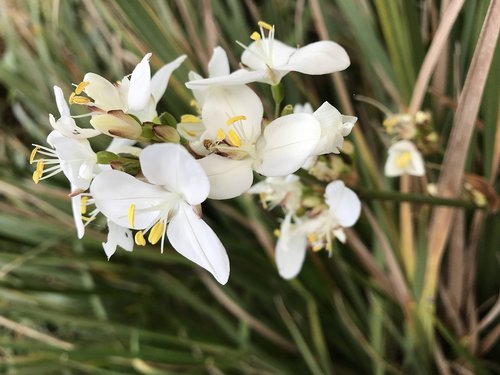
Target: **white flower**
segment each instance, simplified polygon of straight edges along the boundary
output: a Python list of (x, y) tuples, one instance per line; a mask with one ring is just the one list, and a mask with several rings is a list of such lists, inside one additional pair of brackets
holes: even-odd
[(413, 143), (407, 140), (401, 140), (390, 147), (388, 151), (388, 158), (385, 165), (385, 175), (389, 177), (393, 177), (407, 174), (417, 176), (421, 176), (425, 175), (425, 171), (424, 162), (422, 156)]
[(35, 145), (30, 158), (30, 163), (36, 162), (36, 169), (33, 175), (34, 182), (37, 183), (41, 180), (48, 178), (62, 171), (72, 185), (81, 190), (86, 190), (89, 186), (93, 176), (93, 171), (97, 161), (96, 155), (93, 151), (88, 140), (84, 139), (69, 138), (54, 130), (47, 136), (47, 141), (53, 148), (37, 145)]
[(333, 153), (339, 154), (344, 142), (344, 137), (349, 135), (357, 119), (356, 117), (343, 115), (334, 107), (327, 102), (325, 102), (312, 114), (319, 122), (321, 126), (321, 137), (315, 149), (312, 153), (314, 155), (319, 155)]
[(208, 197), (209, 183), (207, 177), (198, 163), (182, 146), (175, 144), (156, 144), (146, 148), (141, 152), (140, 161), (142, 172), (148, 182), (141, 181), (128, 174), (114, 170), (101, 173), (95, 177), (90, 188), (96, 207), (111, 221), (123, 227), (140, 230), (135, 235), (136, 243), (145, 244), (144, 234), (149, 232), (148, 240), (154, 244), (160, 241), (162, 250), (165, 234), (172, 246), (182, 255), (206, 269), (223, 285), (227, 282), (229, 275), (229, 262), (225, 249), (216, 235), (210, 228), (197, 214), (194, 207), (202, 203)]
[(270, 123), (262, 130), (263, 108), (260, 99), (249, 87), (243, 85), (224, 88), (212, 89), (207, 96), (202, 111), (202, 120), (206, 129), (199, 139), (212, 154), (198, 160), (209, 177), (210, 183), (210, 199), (226, 199), (236, 197), (247, 191), (253, 182), (253, 170), (267, 177), (284, 176), (298, 170), (316, 146), (320, 135), (320, 124), (311, 114), (294, 114), (278, 118)]
[(262, 82), (276, 85), (288, 72), (293, 71), (313, 75), (327, 74), (346, 69), (351, 63), (345, 50), (339, 45), (331, 41), (322, 41), (310, 44), (300, 48), (294, 48), (274, 39), (275, 28), (267, 23), (259, 21), (260, 33), (254, 32), (250, 37), (255, 41), (247, 47), (239, 43), (245, 50), (242, 55), (241, 62), (246, 67), (227, 75), (220, 75), (210, 78), (193, 80), (185, 84), (189, 88), (194, 88), (213, 85), (238, 85), (253, 82)]
[(312, 114), (314, 111), (311, 104), (308, 102), (307, 102), (303, 104), (296, 104), (293, 108), (293, 113), (307, 113)]
[(54, 91), (56, 102), (56, 104), (60, 114), (60, 117), (57, 121), (52, 114), (49, 114), (49, 121), (52, 127), (63, 135), (69, 138), (82, 139), (93, 137), (102, 133), (95, 129), (83, 129), (77, 126), (74, 119), (71, 116), (69, 107), (65, 99), (61, 88), (57, 86), (54, 86)]
[(247, 192), (251, 194), (259, 194), (265, 209), (269, 203), (269, 210), (279, 205), (282, 205), (286, 213), (290, 212), (294, 213), (300, 206), (300, 200), (302, 192), (302, 185), (298, 176), (291, 174), (284, 177), (268, 177), (264, 180), (252, 186)]
[(125, 227), (123, 227), (109, 220), (108, 221), (108, 233), (107, 242), (102, 243), (103, 248), (109, 261), (110, 258), (116, 251), (117, 246), (119, 246), (125, 250), (131, 252), (133, 249), (134, 241), (131, 230)]
[(186, 58), (185, 54), (170, 63), (165, 65), (151, 77), (149, 61), (152, 54), (148, 52), (135, 68), (129, 78), (127, 76), (123, 78), (119, 84), (115, 85), (99, 75), (92, 73), (87, 73), (84, 77), (83, 82), (78, 85), (75, 91), (76, 95), (84, 92), (94, 101), (92, 102), (84, 97), (78, 96), (72, 96), (69, 101), (79, 104), (88, 104), (98, 108), (104, 112), (120, 110), (126, 113), (131, 114), (139, 118), (142, 122), (150, 121), (157, 116), (156, 110), (156, 106), (166, 90), (169, 79), (173, 71), (178, 68)]
[(344, 243), (346, 239), (343, 228), (353, 226), (358, 219), (361, 211), (361, 203), (357, 195), (342, 182), (338, 180), (327, 185), (324, 198), (329, 208), (312, 218), (305, 217), (297, 219), (296, 223), (291, 223), (291, 214), (287, 215), (280, 228), (280, 235), (276, 247), (276, 261), (279, 272), (282, 277), (288, 279), (294, 278), (300, 271), (304, 260), (307, 244), (311, 247), (313, 251), (318, 251), (324, 248), (331, 252), (333, 239), (337, 238)]

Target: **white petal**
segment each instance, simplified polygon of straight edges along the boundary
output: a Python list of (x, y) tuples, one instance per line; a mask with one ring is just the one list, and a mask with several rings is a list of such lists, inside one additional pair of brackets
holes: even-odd
[(191, 81), (187, 82), (186, 85), (189, 89), (195, 89), (204, 87), (215, 86), (228, 86), (241, 85), (253, 82), (270, 82), (268, 70), (259, 70), (255, 71), (243, 69), (239, 69), (228, 75)]
[(219, 239), (209, 226), (200, 218), (196, 215), (191, 206), (181, 202), (179, 209), (168, 225), (167, 232), (167, 236), (174, 249), (187, 258), (210, 272), (220, 284), (226, 284), (228, 280), (230, 268), (229, 261), (226, 251)]
[(108, 260), (115, 253), (117, 245), (121, 247), (127, 251), (133, 251), (134, 240), (132, 234), (130, 230), (124, 227), (120, 226), (109, 220), (108, 221), (108, 233), (107, 242), (102, 243), (103, 248), (107, 256)]
[(53, 128), (59, 132), (66, 137), (71, 138), (80, 139), (84, 139), (94, 137), (101, 134), (100, 130), (95, 129), (91, 129), (81, 128), (76, 125), (75, 121), (72, 117), (66, 116), (56, 120), (52, 114), (49, 114), (49, 122)]
[(235, 87), (216, 88), (212, 89), (207, 95), (202, 110), (202, 119), (206, 129), (206, 136), (211, 139), (216, 139), (217, 130), (221, 128), (226, 131), (228, 129), (227, 120), (236, 116), (245, 116), (245, 119), (241, 121), (243, 132), (240, 137), (252, 143), (260, 135), (263, 112), (262, 102), (256, 93), (247, 86), (233, 86)]
[(106, 149), (106, 151), (112, 152), (116, 154), (123, 153), (128, 153), (137, 156), (139, 156), (141, 149), (138, 147), (132, 147), (136, 142), (135, 140), (125, 139), (117, 137), (114, 137)]
[(212, 57), (209, 62), (208, 67), (209, 77), (225, 76), (230, 74), (230, 69), (228, 60), (227, 55), (224, 49), (218, 46), (214, 48)]
[[(385, 165), (385, 170), (384, 172), (386, 176), (391, 177), (399, 176), (403, 174), (408, 174), (418, 176), (425, 175), (425, 168), (422, 156), (414, 144), (411, 141), (403, 140), (392, 145), (388, 151), (388, 158)], [(404, 153), (409, 153), (410, 157), (409, 163), (403, 166), (399, 166), (397, 160)]]
[(186, 149), (177, 144), (162, 143), (149, 146), (142, 151), (140, 157), (141, 169), (145, 177), (153, 184), (158, 185), (162, 185), (168, 190), (182, 195), (186, 201), (193, 205), (201, 204), (207, 197), (209, 192), (209, 181), (204, 171), (194, 158), (188, 153)]
[(241, 56), (241, 62), (246, 66), (253, 70), (266, 70), (269, 68), (280, 68), (288, 63), (291, 56), (296, 52), (296, 48), (291, 47), (278, 40), (261, 39), (261, 40), (251, 43)]
[(342, 123), (343, 121), (342, 133), (343, 137), (345, 137), (350, 134), (351, 131), (358, 119), (354, 116), (342, 115)]
[(275, 255), (277, 268), (280, 275), (285, 279), (292, 279), (297, 276), (301, 269), (305, 259), (307, 240), (305, 234), (296, 230), (290, 222), (290, 215), (287, 216), (281, 226), (280, 231), (281, 233), (276, 245), (276, 251)]
[(359, 217), (361, 212), (361, 203), (355, 192), (345, 186), (344, 182), (338, 180), (328, 184), (325, 191), (325, 199), (329, 207), (330, 212), (337, 220), (342, 227), (349, 227), (355, 224)]
[(154, 99), (155, 104), (157, 104), (163, 95), (166, 89), (171, 75), (184, 61), (187, 57), (186, 55), (182, 55), (173, 61), (165, 65), (156, 72), (153, 76), (151, 80), (151, 93)]
[(255, 169), (257, 172), (266, 176), (283, 176), (294, 172), (300, 168), (304, 163), (316, 146), (320, 137), (321, 132), (319, 123), (314, 116), (307, 114), (293, 114), (281, 117), (271, 122), (264, 130), (264, 144), (258, 144), (258, 153), (263, 163)]
[(124, 101), (121, 99), (118, 88), (101, 76), (94, 73), (87, 73), (84, 77), (83, 81), (89, 83), (84, 90), (86, 94), (94, 100), (94, 105), (105, 111), (114, 110), (126, 110)]
[(167, 204), (174, 199), (173, 195), (162, 188), (139, 180), (123, 172), (112, 170), (100, 173), (94, 179), (90, 187), (90, 192), (94, 199), (96, 207), (110, 220), (123, 227), (131, 228), (128, 218), (129, 207), (133, 204), (135, 207), (134, 222), (133, 229), (143, 229), (151, 225), (160, 218), (162, 211), (171, 207)]
[[(81, 194), (79, 194), (71, 198), (72, 213), (76, 229), (77, 229), (77, 235), (79, 239), (83, 238), (85, 232), (85, 228), (82, 220), (81, 207)], [(76, 186), (72, 186), (72, 191), (76, 189), (77, 188)]]
[(293, 109), (293, 112), (296, 113), (307, 113), (312, 114), (314, 111), (311, 104), (308, 102), (307, 102), (302, 105), (303, 104), (296, 104)]
[(201, 135), (205, 132), (206, 128), (202, 122), (186, 122), (177, 124), (177, 130), (180, 135), (184, 138), (191, 142), (199, 141)]
[[(208, 90), (209, 86), (203, 86), (201, 87), (194, 87), (190, 88), (195, 99), (197, 103), (200, 108), (203, 106)], [(188, 73), (188, 77), (189, 81), (199, 81), (204, 79), (202, 76), (195, 72), (191, 71)]]
[(128, 111), (141, 111), (147, 104), (151, 95), (151, 75), (149, 61), (152, 53), (147, 53), (133, 71), (130, 80), (130, 84), (128, 92)]
[(64, 96), (63, 92), (61, 88), (57, 86), (54, 86), (54, 91), (56, 103), (59, 112), (61, 117), (71, 116), (70, 115), (70, 111), (69, 106)]
[(92, 176), (91, 172), (97, 162), (97, 158), (91, 147), (89, 142), (85, 139), (77, 139), (65, 137), (56, 131), (52, 131), (47, 138), (47, 142), (54, 147), (60, 162), (60, 166), (63, 172), (70, 182), (73, 185), (80, 189), (86, 190), (89, 186)]
[(317, 75), (332, 73), (346, 69), (350, 64), (349, 58), (343, 47), (332, 41), (320, 41), (304, 46), (291, 55), (287, 64), (281, 68), (299, 72), (306, 74)]
[(229, 159), (215, 154), (210, 155), (198, 160), (198, 162), (207, 174), (210, 184), (210, 192), (208, 197), (212, 199), (229, 199), (239, 196), (247, 191), (251, 186), (253, 179), (253, 174), (251, 166), (252, 161), (248, 159), (238, 160)]

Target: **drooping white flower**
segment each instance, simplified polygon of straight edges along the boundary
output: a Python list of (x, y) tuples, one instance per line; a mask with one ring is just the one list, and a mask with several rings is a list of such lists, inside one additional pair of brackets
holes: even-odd
[(89, 186), (93, 176), (93, 171), (97, 161), (96, 155), (92, 149), (87, 139), (67, 138), (58, 131), (54, 130), (47, 136), (47, 141), (52, 148), (36, 145), (30, 157), (30, 163), (36, 163), (36, 169), (33, 175), (34, 182), (37, 183), (41, 180), (48, 178), (62, 171), (72, 185), (81, 190), (86, 190)]
[(315, 149), (312, 153), (314, 155), (319, 155), (333, 153), (339, 154), (344, 142), (344, 137), (349, 135), (357, 119), (356, 117), (343, 115), (334, 107), (326, 101), (313, 113), (314, 116), (319, 122), (321, 126), (321, 137)]
[(280, 204), (288, 214), (289, 211), (293, 213), (300, 207), (300, 200), (302, 192), (302, 185), (298, 176), (291, 174), (284, 177), (268, 177), (263, 181), (259, 182), (251, 187), (247, 192), (251, 194), (259, 194), (265, 209), (266, 208), (272, 209)]
[(401, 140), (391, 146), (388, 151), (388, 158), (385, 165), (385, 175), (389, 177), (393, 177), (407, 174), (417, 176), (421, 176), (425, 175), (425, 171), (424, 162), (421, 154), (412, 142), (407, 140)]
[(89, 104), (105, 112), (114, 111), (118, 110), (138, 117), (142, 122), (150, 121), (157, 116), (156, 107), (167, 87), (169, 79), (174, 70), (178, 68), (187, 57), (184, 55), (165, 65), (160, 69), (151, 77), (151, 72), (149, 63), (152, 53), (147, 53), (135, 68), (129, 78), (126, 75), (119, 83), (115, 85), (99, 75), (94, 73), (87, 73), (82, 81), (74, 92), (78, 95), (83, 91), (94, 101), (90, 102), (88, 98), (77, 96), (70, 97), (70, 102), (74, 102), (78, 104)]
[(253, 170), (267, 177), (285, 176), (298, 170), (316, 146), (320, 136), (320, 123), (310, 114), (294, 114), (281, 117), (268, 124), (262, 132), (263, 108), (260, 99), (249, 87), (242, 85), (209, 90), (202, 111), (202, 120), (206, 129), (200, 137), (200, 141), (211, 154), (199, 160), (210, 181), (210, 199), (226, 199), (238, 196), (250, 189), (253, 179)]
[(275, 27), (261, 21), (259, 23), (260, 33), (254, 32), (251, 36), (252, 42), (248, 47), (239, 43), (245, 50), (242, 55), (241, 61), (245, 68), (237, 70), (229, 75), (221, 75), (205, 79), (192, 80), (185, 85), (189, 88), (194, 88), (213, 85), (238, 85), (253, 82), (262, 82), (274, 85), (278, 84), (284, 75), (292, 71), (313, 75), (327, 74), (346, 69), (351, 63), (345, 50), (339, 45), (331, 41), (322, 41), (310, 44), (300, 48), (294, 48), (274, 39)]
[(54, 91), (56, 104), (60, 114), (60, 118), (56, 120), (52, 114), (49, 114), (49, 121), (52, 127), (66, 137), (70, 138), (81, 139), (90, 138), (101, 134), (101, 132), (95, 129), (87, 129), (81, 128), (76, 125), (75, 120), (71, 116), (70, 109), (65, 99), (61, 88), (57, 86), (54, 86)]
[(307, 245), (314, 251), (318, 251), (324, 248), (331, 252), (333, 240), (336, 238), (343, 243), (346, 239), (343, 228), (350, 227), (358, 220), (361, 210), (361, 204), (357, 195), (342, 182), (338, 180), (327, 185), (325, 192), (325, 198), (328, 208), (314, 217), (303, 216), (294, 223), (291, 222), (292, 216), (287, 216), (281, 225), (279, 238), (276, 247), (276, 262), (280, 275), (287, 279), (293, 278), (300, 272), (305, 256)]
[(96, 206), (109, 220), (123, 227), (139, 230), (135, 235), (136, 243), (145, 244), (144, 234), (149, 232), (148, 241), (154, 244), (161, 240), (162, 251), (165, 234), (172, 246), (182, 255), (206, 269), (223, 285), (227, 282), (229, 275), (229, 262), (225, 249), (216, 235), (195, 211), (195, 207), (206, 199), (209, 191), (209, 181), (203, 170), (193, 157), (182, 146), (175, 144), (156, 144), (145, 148), (140, 155), (141, 170), (147, 181), (141, 181), (130, 175), (116, 170), (101, 173), (94, 178), (90, 190)]

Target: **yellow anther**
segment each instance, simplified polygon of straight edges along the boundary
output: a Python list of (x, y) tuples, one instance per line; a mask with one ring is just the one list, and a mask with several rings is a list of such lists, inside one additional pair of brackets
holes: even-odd
[(332, 243), (330, 242), (328, 242), (325, 247), (328, 252), (331, 252), (332, 250)]
[(260, 33), (259, 33), (255, 31), (251, 34), (250, 38), (255, 41), (257, 41), (261, 39), (261, 37)]
[(76, 95), (74, 91), (70, 96), (69, 99), (69, 103), (72, 104), (86, 104), (92, 101), (89, 98), (81, 96)]
[(91, 82), (87, 82), (83, 81), (84, 82), (79, 83), (73, 92), (77, 95), (81, 94), (84, 90), (90, 83)]
[(184, 129), (184, 132), (191, 137), (195, 137), (196, 135), (196, 133), (188, 130)]
[(312, 249), (315, 252), (319, 251), (323, 248), (322, 244), (317, 244), (313, 246)]
[(36, 146), (32, 151), (30, 155), (30, 159), (29, 160), (30, 164), (32, 164), (37, 153), (39, 149), (39, 146)]
[(193, 107), (197, 107), (198, 105), (197, 101), (194, 99), (192, 99), (189, 104), (189, 105)]
[(281, 236), (281, 231), (279, 229), (275, 229), (273, 232), (274, 236), (278, 238)]
[(241, 140), (240, 138), (234, 130), (235, 129), (230, 129), (228, 132), (229, 139), (232, 144), (237, 147), (240, 147), (241, 145)]
[(41, 172), (37, 170), (36, 169), (33, 173), (33, 174), (32, 178), (35, 184), (39, 184), (38, 183), (42, 175), (42, 172)]
[(82, 215), (86, 213), (87, 211), (87, 206), (88, 196), (82, 196), (80, 202), (81, 213)]
[(259, 194), (261, 202), (262, 205), (264, 209), (267, 209), (268, 208), (267, 201), (267, 194), (264, 192), (263, 192)]
[(409, 151), (405, 151), (396, 156), (395, 161), (397, 167), (400, 168), (404, 168), (406, 167), (410, 164), (411, 160), (411, 154)]
[(190, 114), (186, 114), (181, 116), (181, 123), (200, 123), (201, 121), (199, 117)]
[(317, 236), (313, 233), (309, 233), (307, 236), (308, 241), (312, 244), (313, 243), (317, 241)]
[(133, 228), (134, 228), (135, 209), (135, 204), (130, 204), (128, 211), (128, 222), (130, 227)]
[(144, 246), (146, 245), (146, 241), (143, 235), (142, 231), (137, 231), (134, 237), (135, 241), (136, 244), (140, 246)]
[(224, 140), (226, 136), (224, 132), (220, 127), (217, 131), (217, 140), (220, 141)]
[(246, 116), (242, 115), (237, 115), (239, 116), (235, 116), (227, 120), (226, 123), (228, 126), (233, 124), (238, 121), (246, 120)]
[(258, 24), (258, 26), (264, 28), (262, 29), (266, 29), (270, 31), (273, 29), (273, 26), (268, 23), (264, 21), (259, 21)]
[(41, 172), (43, 172), (44, 166), (44, 162), (43, 160), (39, 160), (36, 165), (36, 171)]
[(163, 235), (165, 227), (164, 223), (162, 221), (158, 221), (152, 228), (149, 234), (148, 239), (149, 242), (154, 245), (155, 244), (160, 240)]

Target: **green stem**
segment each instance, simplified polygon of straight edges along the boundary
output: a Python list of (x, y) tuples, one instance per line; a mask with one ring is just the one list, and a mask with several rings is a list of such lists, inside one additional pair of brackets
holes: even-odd
[(271, 86), (272, 96), (275, 103), (275, 118), (278, 118), (280, 114), (280, 105), (284, 98), (284, 89), (282, 85), (283, 84), (277, 83), (279, 84), (273, 85)]
[(425, 204), (467, 208), (476, 209), (483, 209), (486, 207), (480, 207), (469, 201), (457, 199), (453, 199), (416, 194), (406, 193), (402, 193), (394, 191), (377, 191), (361, 189), (357, 189), (356, 191), (359, 195), (361, 199), (374, 200), (386, 200), (396, 202), (411, 202)]

